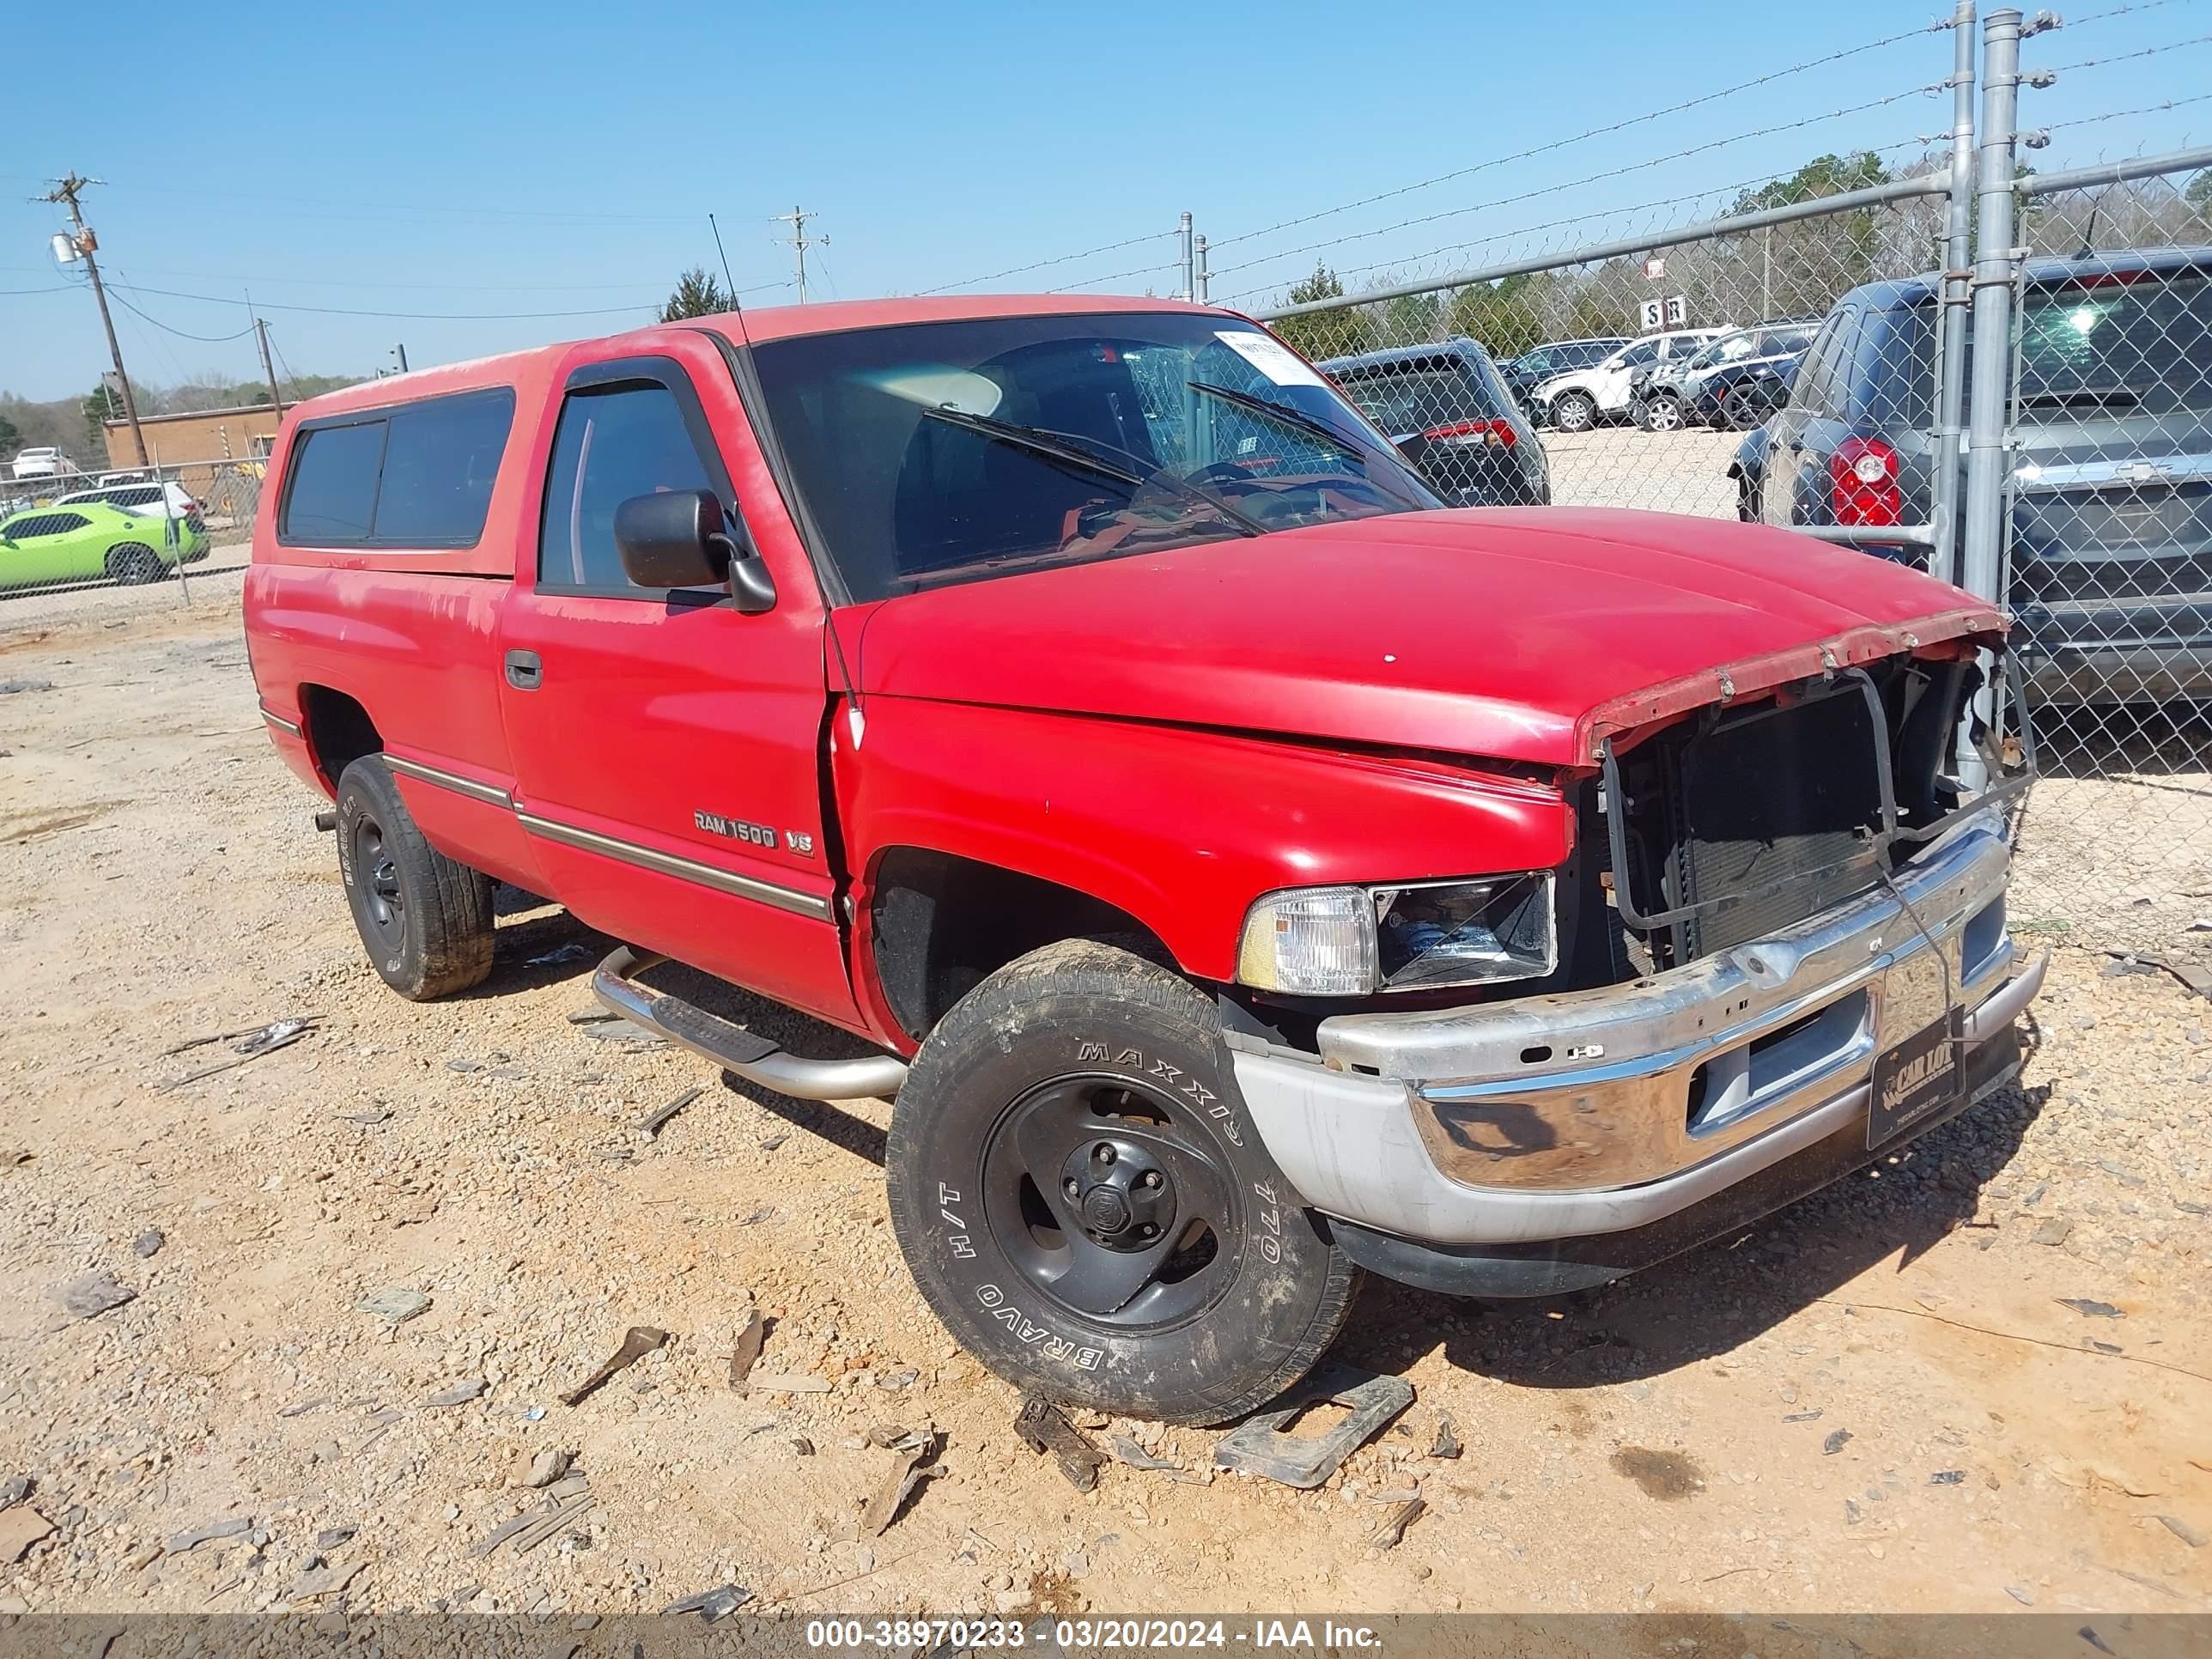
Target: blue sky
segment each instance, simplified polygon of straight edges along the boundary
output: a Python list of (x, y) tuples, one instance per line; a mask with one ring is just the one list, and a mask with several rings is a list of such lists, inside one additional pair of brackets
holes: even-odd
[[(150, 67), (129, 96), (106, 98), (86, 75), (17, 69), (0, 161), (0, 388), (40, 399), (88, 391), (107, 361), (90, 294), (46, 255), (59, 210), (23, 201), (68, 167), (108, 181), (85, 198), (117, 295), (122, 349), (135, 379), (166, 385), (202, 370), (257, 373), (251, 338), (199, 341), (245, 329), (249, 288), (292, 371), (367, 374), (403, 341), (416, 366), (642, 322), (684, 265), (718, 264), (706, 217), (713, 210), (749, 304), (784, 302), (792, 262), (770, 216), (803, 204), (830, 239), (811, 267), (817, 299), (921, 291), (1101, 247), (988, 286), (1170, 291), (1176, 215), (1188, 209), (1216, 244), (1214, 296), (1258, 306), (1323, 257), (1342, 270), (1428, 273), (1471, 256), (1432, 251), (1540, 224), (1552, 246), (1716, 210), (1735, 189), (1829, 149), (1903, 146), (1947, 125), (1948, 98), (1913, 93), (1949, 72), (1948, 37), (1931, 32), (1519, 161), (1504, 158), (1928, 23), (1936, 0), (1763, 12), (1712, 3), (1508, 7), (1413, 0), (1363, 8), (1287, 0), (1262, 9), (1157, 3), (991, 5), (472, 4), (264, 9), (247, 15), (137, 3), (103, 8), (101, 61)], [(2051, 66), (2171, 47), (2063, 75), (2055, 88), (2026, 94), (2030, 121), (2062, 124), (2043, 167), (2204, 142), (2212, 123), (2212, 0), (2084, 1), (2081, 21), (2027, 43), (2029, 62)], [(1263, 235), (1267, 226), (1388, 192), (1388, 199)], [(1656, 215), (1639, 204), (1693, 198)]]

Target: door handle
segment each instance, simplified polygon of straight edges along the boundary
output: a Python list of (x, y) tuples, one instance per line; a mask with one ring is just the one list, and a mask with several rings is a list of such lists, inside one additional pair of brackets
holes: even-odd
[(510, 650), (505, 653), (504, 663), (505, 678), (509, 684), (517, 690), (530, 690), (538, 689), (543, 683), (543, 665), (537, 653), (523, 650)]

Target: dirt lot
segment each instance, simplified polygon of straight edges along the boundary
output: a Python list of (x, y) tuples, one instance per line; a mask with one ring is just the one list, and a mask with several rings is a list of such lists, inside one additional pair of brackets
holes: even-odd
[[(1316, 1495), (1206, 1471), (1213, 1434), (1114, 1424), (1182, 1471), (1110, 1466), (1085, 1497), (1011, 1433), (1017, 1399), (956, 1352), (907, 1280), (887, 1228), (879, 1167), (885, 1103), (819, 1107), (734, 1091), (695, 1060), (571, 1023), (598, 941), (550, 909), (507, 917), (495, 977), (478, 994), (427, 1007), (397, 1000), (363, 964), (309, 800), (272, 757), (258, 725), (230, 586), (191, 608), (87, 613), (47, 634), (0, 618), (0, 679), (52, 683), (0, 699), (0, 1479), (27, 1477), (29, 1498), (0, 1512), (0, 1609), (242, 1610), (282, 1605), (646, 1611), (728, 1580), (775, 1610), (1881, 1609), (2192, 1611), (2212, 1601), (2212, 1336), (2205, 1260), (2212, 1006), (2159, 973), (2112, 975), (2100, 956), (2061, 954), (2026, 1080), (1882, 1170), (1808, 1201), (1752, 1235), (1562, 1306), (1471, 1305), (1371, 1284), (1340, 1352), (1415, 1383), (1415, 1407)], [(879, 1538), (856, 1537), (856, 1516), (894, 1461), (867, 1431), (928, 1425), (946, 1435), (942, 1472)], [(473, 1552), (538, 1493), (509, 1485), (542, 1452), (572, 1454), (581, 1509), (538, 1549)], [(233, 1051), (173, 1044), (294, 1014), (320, 1017), (307, 1038), (196, 1083), (177, 1082)], [(638, 1324), (665, 1329), (671, 1342), (574, 1407), (559, 1401)], [(786, 1386), (732, 1392), (726, 1352), (749, 1299), (774, 1320), (758, 1372)], [(1417, 1487), (1431, 1508), (1387, 1554), (1366, 1546), (1396, 1493)], [(80, 1317), (57, 1297), (103, 1273), (135, 1299)], [(356, 1304), (396, 1288), (428, 1297), (427, 1312), (395, 1324)], [(654, 1139), (636, 1120), (703, 1085)], [(1455, 1421), (1463, 1455), (1431, 1456), (1440, 1412)]]

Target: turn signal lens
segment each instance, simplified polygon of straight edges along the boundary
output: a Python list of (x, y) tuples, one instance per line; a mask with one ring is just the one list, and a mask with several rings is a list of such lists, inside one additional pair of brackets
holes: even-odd
[(1261, 899), (1248, 915), (1240, 949), (1238, 977), (1246, 986), (1288, 994), (1324, 996), (1358, 996), (1370, 994), (1377, 985), (1376, 934), (1372, 902), (1364, 888), (1340, 887), (1285, 891)]

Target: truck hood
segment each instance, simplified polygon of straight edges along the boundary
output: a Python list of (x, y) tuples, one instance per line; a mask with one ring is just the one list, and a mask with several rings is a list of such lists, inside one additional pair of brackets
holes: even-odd
[(1914, 649), (1947, 655), (2002, 636), (2002, 614), (1957, 589), (1887, 561), (1771, 527), (1665, 514), (1595, 509), (1477, 507), (1370, 519), (1018, 574), (897, 598), (837, 619), (863, 694), (1030, 708), (1440, 751), (1544, 766), (1588, 766), (1603, 737), (1803, 676)]

